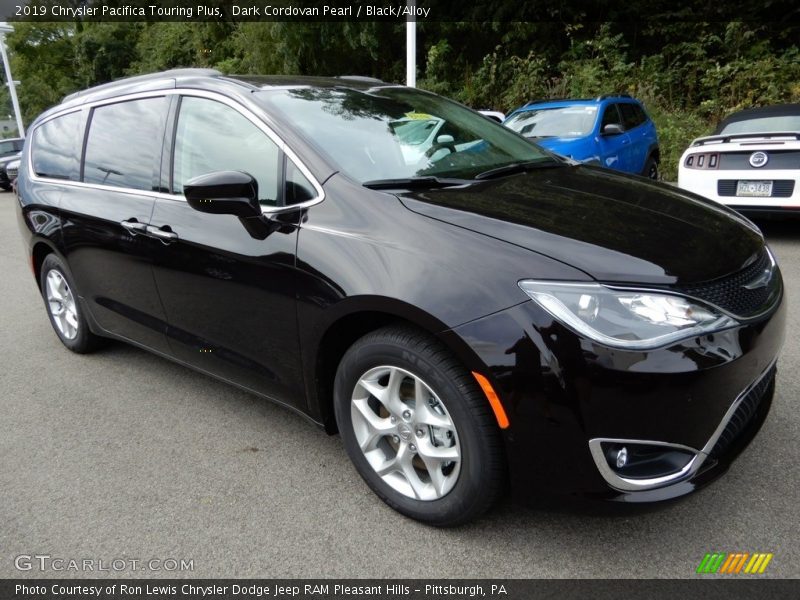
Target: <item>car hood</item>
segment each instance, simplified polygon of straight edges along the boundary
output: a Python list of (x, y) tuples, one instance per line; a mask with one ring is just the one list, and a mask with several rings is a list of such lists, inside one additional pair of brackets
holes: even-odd
[[(707, 281), (738, 271), (755, 258), (764, 246), (763, 237), (751, 223), (733, 211), (714, 202), (667, 185), (587, 166), (559, 166), (462, 186), (430, 190), (405, 192), (398, 195), (403, 205), (416, 213), (509, 242), (576, 267), (599, 281), (622, 283), (668, 284)], [(521, 273), (520, 277), (535, 277), (536, 273)]]
[(553, 136), (555, 137), (528, 138), (536, 144), (546, 148), (550, 148), (558, 146), (570, 145), (585, 141), (585, 137), (561, 137)]

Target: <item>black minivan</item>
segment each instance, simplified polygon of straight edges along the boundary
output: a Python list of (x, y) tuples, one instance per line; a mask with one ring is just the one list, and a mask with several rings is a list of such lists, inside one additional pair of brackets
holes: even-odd
[(478, 113), (431, 93), (364, 78), (232, 77), (208, 70), (177, 70), (123, 80), (69, 96), (34, 121), (26, 144), (18, 178), (19, 217), (33, 272), (54, 330), (67, 349), (81, 353), (96, 349), (105, 337), (125, 341), (280, 403), (341, 437), (355, 468), (378, 496), (401, 513), (434, 525), (456, 525), (490, 508), (508, 484), (522, 498), (549, 493), (630, 502), (658, 501), (684, 495), (722, 474), (763, 424), (773, 398), (777, 357), (784, 337), (783, 285), (779, 269), (759, 230), (745, 218), (709, 200), (640, 177), (617, 174), (557, 157)]

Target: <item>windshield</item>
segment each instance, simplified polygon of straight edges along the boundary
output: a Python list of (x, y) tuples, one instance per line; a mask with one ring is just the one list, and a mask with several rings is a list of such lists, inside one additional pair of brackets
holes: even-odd
[(556, 159), (546, 152), (479, 114), (444, 98), (417, 90), (403, 87), (377, 88), (366, 90), (303, 87), (291, 89), (266, 90), (256, 95), (271, 113), (275, 113), (286, 124), (292, 126), (343, 172), (361, 183), (379, 180), (430, 177), (470, 179), (490, 169), (521, 162), (559, 163)]
[(724, 127), (720, 134), (730, 135), (735, 134), (760, 133), (781, 132), (791, 132), (800, 131), (800, 115), (785, 115), (781, 116), (777, 116), (758, 118), (741, 121), (733, 122)]
[(10, 154), (17, 151), (12, 141), (4, 141), (0, 143), (0, 155)]
[(565, 107), (530, 110), (519, 112), (511, 116), (503, 125), (529, 138), (542, 137), (582, 137), (589, 134), (593, 130), (597, 111), (597, 106), (571, 106)]

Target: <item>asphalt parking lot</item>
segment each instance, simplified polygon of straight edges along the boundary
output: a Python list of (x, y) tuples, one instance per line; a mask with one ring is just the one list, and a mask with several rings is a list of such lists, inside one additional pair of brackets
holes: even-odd
[(52, 332), (28, 266), (16, 224), (14, 195), (0, 193), (0, 329), (2, 333), (0, 478), (0, 577), (74, 576), (78, 573), (14, 569), (14, 556), (39, 553), (69, 559), (192, 559), (194, 571), (181, 573), (119, 571), (119, 576), (268, 577), (600, 577), (691, 577), (706, 551), (775, 553), (765, 576), (800, 577), (800, 350), (800, 319), (795, 301), (800, 298), (800, 221), (765, 223), (764, 228), (784, 272), (790, 303), (788, 328), (772, 413), (760, 434), (727, 475), (700, 493), (661, 509), (641, 514), (599, 515), (573, 510), (524, 508), (507, 501), (477, 523), (453, 530), (435, 530), (404, 518), (379, 502), (350, 466), (338, 437), (329, 437), (290, 412), (140, 350), (117, 343), (91, 356), (77, 356), (64, 349)]

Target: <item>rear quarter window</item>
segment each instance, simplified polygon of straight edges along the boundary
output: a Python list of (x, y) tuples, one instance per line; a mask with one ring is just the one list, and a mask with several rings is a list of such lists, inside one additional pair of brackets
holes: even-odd
[(36, 176), (58, 179), (77, 181), (79, 177), (79, 167), (82, 139), (82, 118), (80, 112), (73, 112), (47, 121), (35, 129), (31, 143), (32, 163), (32, 169)]

